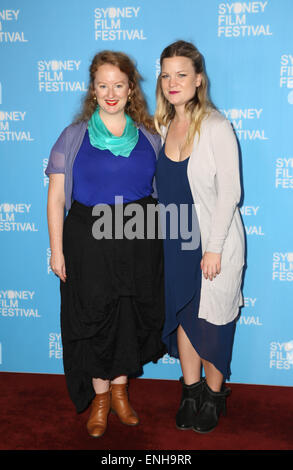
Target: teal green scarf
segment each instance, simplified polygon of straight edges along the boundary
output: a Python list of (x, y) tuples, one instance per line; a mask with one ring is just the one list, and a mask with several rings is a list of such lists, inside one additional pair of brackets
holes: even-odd
[(138, 141), (138, 129), (129, 115), (125, 114), (126, 120), (126, 125), (124, 130), (122, 136), (118, 137), (112, 134), (107, 128), (103, 122), (99, 114), (99, 108), (98, 106), (88, 123), (88, 131), (91, 145), (102, 150), (106, 149), (112, 152), (116, 156), (128, 157)]

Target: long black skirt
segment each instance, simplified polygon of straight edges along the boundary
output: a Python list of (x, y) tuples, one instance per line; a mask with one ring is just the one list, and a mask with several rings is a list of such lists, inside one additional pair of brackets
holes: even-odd
[[(96, 239), (93, 233), (94, 222), (101, 221), (100, 217), (91, 215), (93, 208), (74, 202), (64, 222), (63, 245), (67, 278), (65, 283), (61, 281), (61, 328), (63, 351), (63, 364), (69, 393), (78, 413), (87, 408), (95, 395), (91, 378), (113, 379), (121, 375), (133, 377), (141, 375), (143, 364), (151, 361), (155, 362), (166, 353), (166, 348), (161, 339), (164, 320), (164, 298), (163, 253), (162, 241), (159, 237), (157, 228), (153, 238), (147, 238), (147, 206), (157, 204), (153, 197), (147, 197), (134, 202), (142, 208), (144, 220), (144, 238), (128, 239), (120, 228), (118, 237)], [(113, 234), (118, 218), (113, 205), (111, 205)], [(125, 215), (122, 222), (123, 227), (132, 217)], [(127, 204), (121, 204), (120, 209), (124, 210)]]

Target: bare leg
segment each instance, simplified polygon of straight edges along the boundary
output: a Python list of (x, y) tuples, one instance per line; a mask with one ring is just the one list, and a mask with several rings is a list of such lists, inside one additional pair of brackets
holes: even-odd
[(203, 386), (201, 379), (201, 359), (197, 352), (191, 343), (182, 326), (179, 324), (177, 331), (177, 338), (179, 354), (183, 376), (183, 382), (181, 378), (182, 388), (182, 392), (180, 405), (176, 415), (176, 427), (181, 430), (192, 429), (196, 415), (199, 409)]
[(92, 379), (93, 387), (94, 389), (96, 394), (99, 394), (107, 392), (109, 389), (109, 380), (105, 380), (98, 378), (94, 378)]
[(181, 366), (185, 384), (188, 385), (194, 384), (200, 380), (201, 364), (201, 359), (192, 345), (184, 330), (180, 324), (177, 330), (177, 335), (178, 347), (180, 359)]
[(123, 384), (127, 383), (128, 379), (129, 378), (125, 375), (120, 375), (122, 376), (114, 377), (116, 378), (111, 381), (112, 384)]
[(221, 390), (222, 385), (223, 381), (223, 376), (221, 372), (211, 363), (205, 360), (202, 360), (204, 368), (207, 383), (211, 390), (215, 392), (220, 392)]
[[(109, 390), (110, 382), (109, 380), (106, 380), (98, 378), (93, 378), (92, 381), (94, 389), (96, 393), (96, 394), (101, 393), (103, 393)], [(127, 383), (127, 376), (119, 376), (112, 380), (111, 383), (118, 384), (123, 384)]]

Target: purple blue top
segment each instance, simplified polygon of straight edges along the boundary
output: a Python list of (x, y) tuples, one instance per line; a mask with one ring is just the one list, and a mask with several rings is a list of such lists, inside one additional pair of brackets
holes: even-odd
[[(70, 209), (73, 198), (73, 167), (75, 159), (82, 144), (87, 128), (87, 121), (83, 121), (78, 123), (70, 125), (63, 130), (53, 147), (50, 154), (48, 165), (45, 171), (46, 175), (48, 176), (53, 173), (63, 173), (65, 176), (65, 206), (67, 211)], [(161, 146), (161, 141), (158, 134), (153, 134), (146, 130), (144, 126), (140, 125), (139, 129), (145, 136), (155, 152), (156, 158), (158, 157)], [(153, 179), (153, 197), (157, 197), (155, 182)], [(120, 158), (127, 160), (124, 156)]]
[(86, 131), (83, 141), (75, 159), (73, 167), (73, 191), (72, 198), (77, 201), (87, 206), (93, 206), (97, 204), (115, 204), (115, 196), (123, 196), (123, 202), (131, 202), (153, 194), (152, 182), (156, 168), (156, 155), (154, 150), (145, 135), (140, 131), (138, 141), (128, 158), (116, 156), (108, 150), (101, 150), (91, 145), (88, 131)]

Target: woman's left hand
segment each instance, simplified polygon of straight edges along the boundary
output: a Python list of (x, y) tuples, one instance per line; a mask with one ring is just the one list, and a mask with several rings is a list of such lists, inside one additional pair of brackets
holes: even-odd
[(205, 279), (209, 279), (212, 281), (219, 273), (220, 275), (221, 267), (221, 254), (209, 252), (205, 252), (201, 261), (201, 268), (203, 272)]

